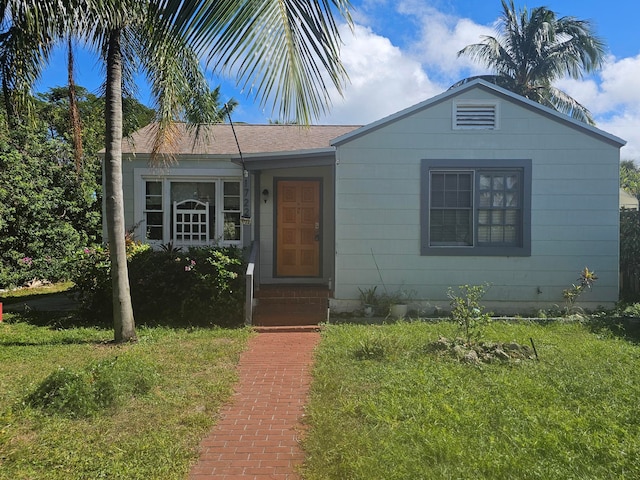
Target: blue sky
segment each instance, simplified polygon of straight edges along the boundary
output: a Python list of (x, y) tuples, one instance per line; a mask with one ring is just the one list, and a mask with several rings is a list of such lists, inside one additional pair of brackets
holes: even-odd
[[(341, 124), (366, 124), (445, 91), (454, 82), (467, 76), (486, 72), (478, 66), (456, 56), (456, 52), (468, 44), (480, 42), (480, 36), (495, 34), (494, 25), (501, 12), (500, 0), (352, 0), (355, 30), (342, 29), (343, 46), (341, 56), (351, 80), (342, 97), (332, 92), (333, 104), (329, 114), (316, 123)], [(590, 109), (599, 127), (626, 140), (628, 144), (622, 150), (622, 158), (640, 160), (640, 30), (637, 25), (640, 14), (640, 4), (635, 0), (617, 0), (613, 9), (609, 3), (598, 0), (543, 0), (527, 3), (516, 0), (516, 6), (532, 8), (543, 4), (561, 16), (571, 16), (592, 21), (598, 34), (608, 45), (608, 60), (602, 71), (580, 81), (565, 79), (556, 84)], [(211, 86), (222, 84), (223, 100), (233, 96), (240, 103), (233, 120), (264, 124), (273, 116), (270, 111), (262, 111), (256, 103), (234, 87), (231, 80), (217, 77), (211, 74)], [(96, 92), (103, 78), (103, 71), (95, 59), (81, 52), (77, 56), (77, 83)], [(66, 82), (65, 54), (58, 54), (36, 88), (40, 91)], [(139, 100), (149, 103), (145, 85), (141, 82)]]

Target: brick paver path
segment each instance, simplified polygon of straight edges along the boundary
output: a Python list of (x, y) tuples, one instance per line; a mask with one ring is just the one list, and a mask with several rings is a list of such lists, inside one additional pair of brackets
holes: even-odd
[(247, 350), (242, 354), (239, 364), (239, 381), (232, 402), (221, 411), (221, 418), (210, 434), (201, 443), (201, 455), (199, 461), (191, 470), (189, 478), (193, 480), (270, 479), (292, 480), (300, 478), (295, 469), (304, 459), (298, 443), (302, 428), (300, 422), (308, 392), (313, 351), (320, 339), (320, 333), (313, 331), (303, 332), (277, 332), (261, 333), (250, 339)]

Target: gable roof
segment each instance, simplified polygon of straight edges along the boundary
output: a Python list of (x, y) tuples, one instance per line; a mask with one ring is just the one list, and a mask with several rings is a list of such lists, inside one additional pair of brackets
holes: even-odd
[(331, 144), (337, 146), (348, 142), (354, 139), (372, 132), (387, 125), (412, 115), (417, 112), (454, 97), (472, 89), (482, 89), (524, 107), (535, 111), (557, 121), (582, 131), (587, 134), (594, 135), (609, 143), (619, 147), (625, 146), (626, 141), (611, 134), (542, 105), (482, 79), (477, 79), (446, 91), (441, 94), (360, 128), (347, 133), (335, 139)]
[[(317, 126), (233, 124), (238, 141), (237, 145), (231, 124), (214, 124), (201, 126), (197, 136), (195, 128), (189, 128), (183, 123), (177, 125), (175, 150), (171, 153), (178, 155), (214, 155), (233, 157), (238, 156), (238, 144), (243, 154), (261, 154), (325, 150), (330, 151), (336, 150), (331, 145), (331, 140), (359, 128), (359, 126), (339, 126), (333, 125)], [(157, 124), (149, 124), (122, 141), (122, 154), (150, 154), (152, 150)]]

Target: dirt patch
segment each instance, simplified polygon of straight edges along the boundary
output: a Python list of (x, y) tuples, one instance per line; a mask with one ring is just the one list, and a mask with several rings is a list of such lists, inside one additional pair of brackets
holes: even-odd
[(474, 364), (485, 363), (518, 363), (527, 360), (536, 360), (536, 355), (532, 347), (521, 345), (515, 342), (505, 343), (481, 342), (473, 343), (469, 343), (460, 338), (450, 339), (441, 336), (437, 341), (428, 345), (428, 350), (439, 355), (452, 357), (457, 359), (462, 362)]

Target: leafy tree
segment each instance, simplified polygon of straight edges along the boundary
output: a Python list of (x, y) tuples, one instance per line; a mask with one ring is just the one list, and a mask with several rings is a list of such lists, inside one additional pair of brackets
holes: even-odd
[(21, 126), (9, 132), (5, 130), (0, 139), (0, 287), (17, 286), (35, 278), (53, 281), (69, 279), (66, 262), (79, 249), (100, 239), (100, 206), (96, 196), (95, 174), (86, 171), (86, 176), (79, 179), (75, 169), (75, 163), (69, 145), (48, 136), (46, 129)]
[[(12, 38), (26, 38), (22, 54), (15, 49), (17, 43), (0, 43), (0, 56), (17, 55), (22, 62), (29, 65), (30, 76), (17, 80), (13, 69), (2, 69), (2, 81), (10, 94), (13, 84), (18, 92), (33, 79), (44, 64), (53, 41), (70, 32), (80, 35), (103, 56), (106, 65), (105, 110), (105, 171), (107, 227), (112, 266), (115, 340), (119, 342), (136, 340), (127, 269), (121, 163), (123, 126), (122, 107), (123, 85), (133, 78), (132, 73), (138, 66), (146, 73), (157, 102), (159, 125), (154, 153), (171, 152), (172, 123), (188, 100), (208, 95), (209, 91), (195, 53), (206, 54), (214, 69), (235, 72), (239, 82), (253, 91), (263, 101), (279, 105), (282, 118), (295, 118), (307, 122), (324, 111), (329, 102), (326, 77), (340, 90), (346, 75), (338, 57), (339, 35), (333, 15), (333, 6), (348, 19), (348, 0), (263, 0), (259, 1), (233, 0), (225, 2), (214, 0), (158, 0), (141, 2), (137, 0), (69, 0), (62, 5), (56, 0), (5, 0), (0, 3), (4, 26), (16, 34)], [(199, 122), (215, 121), (215, 113), (200, 111)]]
[[(75, 86), (75, 93), (79, 116), (82, 120), (81, 134), (85, 157), (94, 157), (104, 146), (104, 132), (105, 128), (104, 109), (104, 98), (91, 93), (85, 88), (81, 86)], [(59, 86), (51, 88), (44, 93), (38, 94), (35, 109), (39, 120), (46, 122), (50, 136), (71, 144), (74, 133), (69, 118), (70, 105), (68, 87)], [(123, 100), (123, 136), (127, 136), (153, 121), (155, 117), (155, 110), (140, 103), (137, 99), (125, 96)]]
[(529, 11), (525, 8), (518, 13), (512, 0), (502, 0), (501, 29), (497, 36), (484, 36), (482, 43), (469, 45), (458, 52), (458, 56), (467, 56), (483, 64), (495, 72), (491, 75), (483, 75), (464, 79), (453, 86), (458, 86), (477, 78), (481, 78), (579, 120), (593, 125), (594, 121), (588, 109), (564, 92), (553, 86), (553, 82), (567, 75), (572, 78), (582, 78), (583, 74), (592, 72), (600, 68), (604, 59), (605, 43), (594, 34), (594, 29), (589, 21), (568, 17), (558, 18), (554, 12), (544, 7), (537, 7)]
[(633, 160), (623, 160), (620, 165), (620, 187), (640, 199), (640, 170)]

